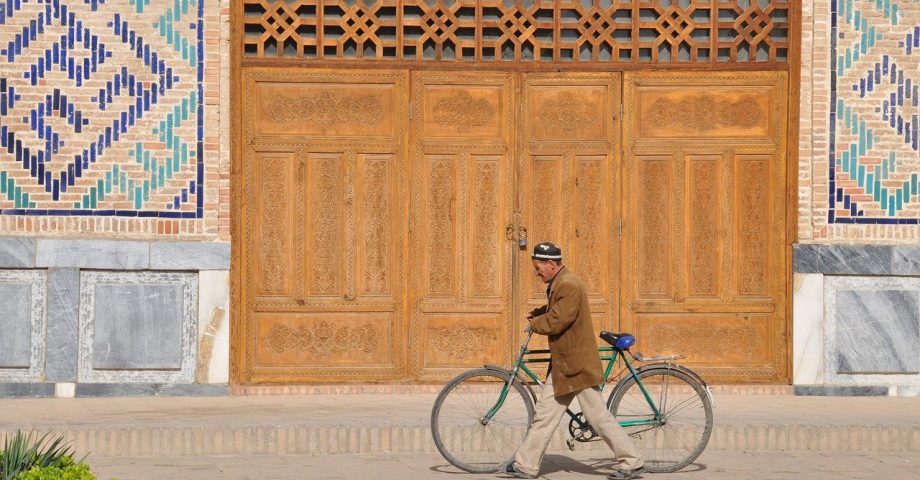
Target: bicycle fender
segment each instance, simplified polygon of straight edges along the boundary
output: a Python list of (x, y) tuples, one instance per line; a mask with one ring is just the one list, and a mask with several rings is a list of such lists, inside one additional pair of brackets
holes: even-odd
[[(671, 363), (656, 363), (642, 366), (635, 370), (637, 374), (647, 371), (654, 370), (676, 370), (690, 377), (701, 385), (706, 393), (712, 405), (714, 406), (714, 400), (712, 397), (711, 391), (705, 381), (695, 372), (687, 368), (677, 364)], [(610, 408), (610, 404), (617, 392), (631, 375), (628, 375), (615, 385), (607, 400), (607, 407)]]
[(689, 369), (678, 364), (670, 363), (657, 363), (653, 364), (645, 365), (637, 369), (637, 373), (648, 370), (657, 369), (670, 369), (679, 371), (689, 376), (698, 382), (708, 391), (708, 385), (697, 373)]
[[(520, 377), (520, 371), (514, 380), (523, 385), (527, 390), (530, 395), (532, 400), (533, 400), (535, 404), (538, 398), (529, 383), (526, 382), (523, 377)], [(503, 373), (509, 376), (511, 375), (511, 371), (509, 369), (495, 365), (487, 364), (482, 366), (484, 369)]]
[(659, 363), (644, 366), (639, 369), (639, 371), (654, 369), (671, 369), (679, 371), (689, 376), (701, 384), (713, 408), (715, 405), (715, 400), (710, 389), (707, 384), (700, 375), (690, 369), (677, 364)]

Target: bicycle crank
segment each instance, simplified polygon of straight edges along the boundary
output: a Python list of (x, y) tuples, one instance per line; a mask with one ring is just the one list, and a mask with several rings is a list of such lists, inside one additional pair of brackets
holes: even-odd
[(574, 450), (574, 442), (591, 442), (600, 440), (600, 437), (588, 423), (583, 414), (584, 413), (579, 413), (569, 421), (569, 433), (571, 438), (566, 441), (567, 445), (570, 450)]

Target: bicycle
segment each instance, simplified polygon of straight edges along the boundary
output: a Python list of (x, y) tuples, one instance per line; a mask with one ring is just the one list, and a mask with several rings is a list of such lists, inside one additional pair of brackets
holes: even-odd
[[(644, 454), (646, 471), (654, 473), (676, 472), (691, 463), (706, 449), (713, 427), (712, 398), (708, 387), (698, 374), (673, 362), (683, 357), (679, 355), (647, 357), (629, 350), (635, 342), (635, 336), (602, 331), (599, 336), (610, 345), (597, 348), (606, 363), (601, 390), (607, 382), (617, 359), (621, 359), (625, 366), (617, 375), (626, 374), (615, 384), (606, 405)], [(527, 336), (511, 369), (490, 365), (462, 373), (449, 382), (439, 393), (432, 410), (431, 427), (436, 447), (446, 460), (461, 470), (472, 473), (499, 472), (510, 462), (532, 423), (537, 396), (531, 385), (544, 385), (528, 364), (549, 362), (549, 350), (527, 350), (533, 332), (527, 328)], [(600, 440), (581, 413), (567, 409), (566, 413), (570, 418), (566, 443), (571, 451), (576, 443)], [(636, 369), (625, 353), (637, 362), (646, 364)]]

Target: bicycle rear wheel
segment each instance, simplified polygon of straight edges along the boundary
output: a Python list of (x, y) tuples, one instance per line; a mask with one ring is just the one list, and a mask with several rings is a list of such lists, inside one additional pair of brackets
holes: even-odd
[(708, 443), (712, 431), (713, 417), (711, 400), (704, 386), (691, 376), (675, 368), (661, 367), (641, 370), (637, 376), (661, 414), (657, 420), (654, 411), (633, 377), (627, 377), (616, 386), (608, 399), (608, 407), (620, 422), (648, 420), (651, 424), (624, 427), (643, 455), (647, 471), (655, 473), (674, 472), (686, 467), (702, 453)]
[(510, 377), (508, 373), (486, 369), (477, 369), (462, 373), (445, 386), (436, 399), (431, 416), (431, 427), (435, 445), (446, 460), (461, 470), (473, 473), (486, 473), (495, 472), (512, 459), (528, 430), (534, 414), (533, 402), (530, 394), (519, 381), (513, 382), (500, 408), (489, 421), (483, 421), (484, 416), (498, 403), (503, 389)]

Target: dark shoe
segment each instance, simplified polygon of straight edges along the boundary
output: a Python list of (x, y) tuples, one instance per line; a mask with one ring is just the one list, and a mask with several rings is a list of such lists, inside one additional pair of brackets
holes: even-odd
[(632, 479), (641, 476), (645, 471), (645, 467), (641, 467), (634, 469), (624, 469), (618, 470), (607, 476), (607, 480), (621, 480)]
[(513, 461), (507, 465), (504, 471), (508, 474), (516, 478), (529, 479), (534, 479), (538, 477), (518, 470), (514, 462)]

